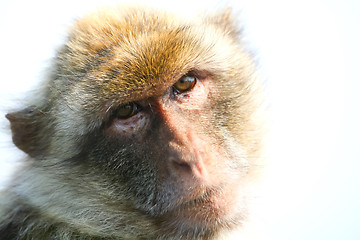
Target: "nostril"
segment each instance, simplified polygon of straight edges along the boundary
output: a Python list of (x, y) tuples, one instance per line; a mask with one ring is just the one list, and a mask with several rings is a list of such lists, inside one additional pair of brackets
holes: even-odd
[(172, 163), (175, 169), (182, 171), (190, 172), (192, 171), (191, 167), (188, 163), (181, 161), (173, 160)]

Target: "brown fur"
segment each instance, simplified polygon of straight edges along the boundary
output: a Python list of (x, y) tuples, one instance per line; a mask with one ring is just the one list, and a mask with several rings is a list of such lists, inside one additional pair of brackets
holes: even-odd
[[(229, 10), (214, 16), (202, 16), (190, 21), (161, 11), (141, 8), (116, 8), (101, 10), (76, 21), (65, 44), (58, 52), (44, 93), (25, 110), (7, 115), (11, 123), (14, 143), (30, 156), (9, 187), (0, 197), (0, 239), (202, 239), (219, 238), (223, 232), (241, 225), (246, 218), (246, 202), (248, 198), (247, 182), (251, 181), (253, 168), (258, 164), (262, 137), (261, 90), (251, 59), (240, 42), (240, 36)], [(121, 104), (160, 97), (183, 75), (195, 69), (212, 83), (205, 112), (200, 111), (199, 116), (189, 116), (189, 121), (201, 132), (209, 131), (208, 135), (219, 145), (227, 146), (230, 163), (222, 163), (225, 169), (235, 166), (244, 181), (238, 184), (242, 189), (239, 195), (239, 203), (234, 211), (239, 212), (235, 219), (218, 223), (210, 228), (194, 223), (190, 219), (188, 223), (175, 220), (166, 213), (171, 206), (164, 194), (158, 192), (161, 167), (156, 167), (158, 162), (149, 163), (150, 159), (161, 159), (162, 149), (167, 147), (167, 140), (153, 135), (144, 140), (144, 147), (138, 148), (138, 136), (128, 143), (114, 141), (105, 136), (102, 130), (107, 127), (107, 120), (112, 110)], [(163, 198), (150, 198), (155, 194)], [(149, 199), (157, 203), (153, 206)]]

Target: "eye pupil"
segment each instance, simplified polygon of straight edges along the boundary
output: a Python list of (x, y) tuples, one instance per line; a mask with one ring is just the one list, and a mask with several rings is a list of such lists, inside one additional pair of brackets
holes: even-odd
[(193, 76), (191, 76), (185, 75), (173, 85), (174, 89), (179, 93), (185, 92), (191, 90), (194, 86), (196, 82), (196, 78)]
[(116, 117), (121, 119), (125, 119), (130, 117), (134, 115), (136, 112), (136, 107), (134, 103), (130, 103), (122, 105), (117, 109), (116, 113)]

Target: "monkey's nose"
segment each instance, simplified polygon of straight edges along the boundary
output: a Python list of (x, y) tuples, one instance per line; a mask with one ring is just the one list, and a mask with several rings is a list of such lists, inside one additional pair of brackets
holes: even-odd
[(171, 165), (172, 171), (174, 171), (181, 179), (186, 181), (186, 179), (195, 179), (198, 181), (202, 184), (210, 184), (209, 174), (208, 173), (206, 169), (206, 167), (202, 159), (195, 158), (187, 159), (172, 158), (170, 161), (171, 161)]

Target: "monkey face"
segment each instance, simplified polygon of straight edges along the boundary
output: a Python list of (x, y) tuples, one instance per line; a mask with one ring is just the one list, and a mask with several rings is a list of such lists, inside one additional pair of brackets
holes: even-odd
[(164, 13), (136, 9), (121, 11), (117, 9), (90, 15), (76, 22), (67, 42), (59, 52), (52, 76), (44, 95), (45, 101), (28, 112), (23, 112), (7, 115), (12, 124), (14, 141), (16, 145), (40, 162), (57, 166), (68, 173), (66, 177), (75, 179), (80, 173), (86, 175), (90, 187), (100, 183), (106, 186), (98, 197), (106, 205), (111, 199), (113, 211), (134, 211), (143, 215), (155, 226), (160, 226), (158, 231), (173, 233), (178, 236), (191, 233), (194, 237), (198, 232), (214, 232), (219, 228), (229, 228), (236, 225), (246, 217), (247, 182), (260, 148), (261, 136), (257, 113), (261, 102), (257, 96), (259, 89), (250, 57), (243, 49), (236, 30), (228, 14), (198, 19), (194, 22), (183, 20)]
[(217, 225), (219, 221), (228, 218), (234, 221), (237, 216), (236, 211), (233, 207), (240, 179), (245, 176), (248, 168), (248, 163), (242, 154), (242, 147), (234, 139), (226, 138), (222, 133), (221, 127), (216, 124), (219, 119), (218, 114), (212, 108), (216, 102), (216, 83), (212, 76), (206, 72), (194, 70), (179, 78), (174, 84), (159, 95), (124, 104), (114, 108), (103, 130), (103, 136), (99, 139), (106, 139), (107, 155), (103, 156), (104, 142), (96, 143), (95, 152), (91, 153), (91, 159), (95, 160), (97, 164), (108, 166), (103, 170), (113, 172), (112, 176), (116, 176), (122, 182), (127, 185), (136, 207), (155, 217), (168, 217), (179, 222), (181, 218), (188, 223), (196, 224)]

